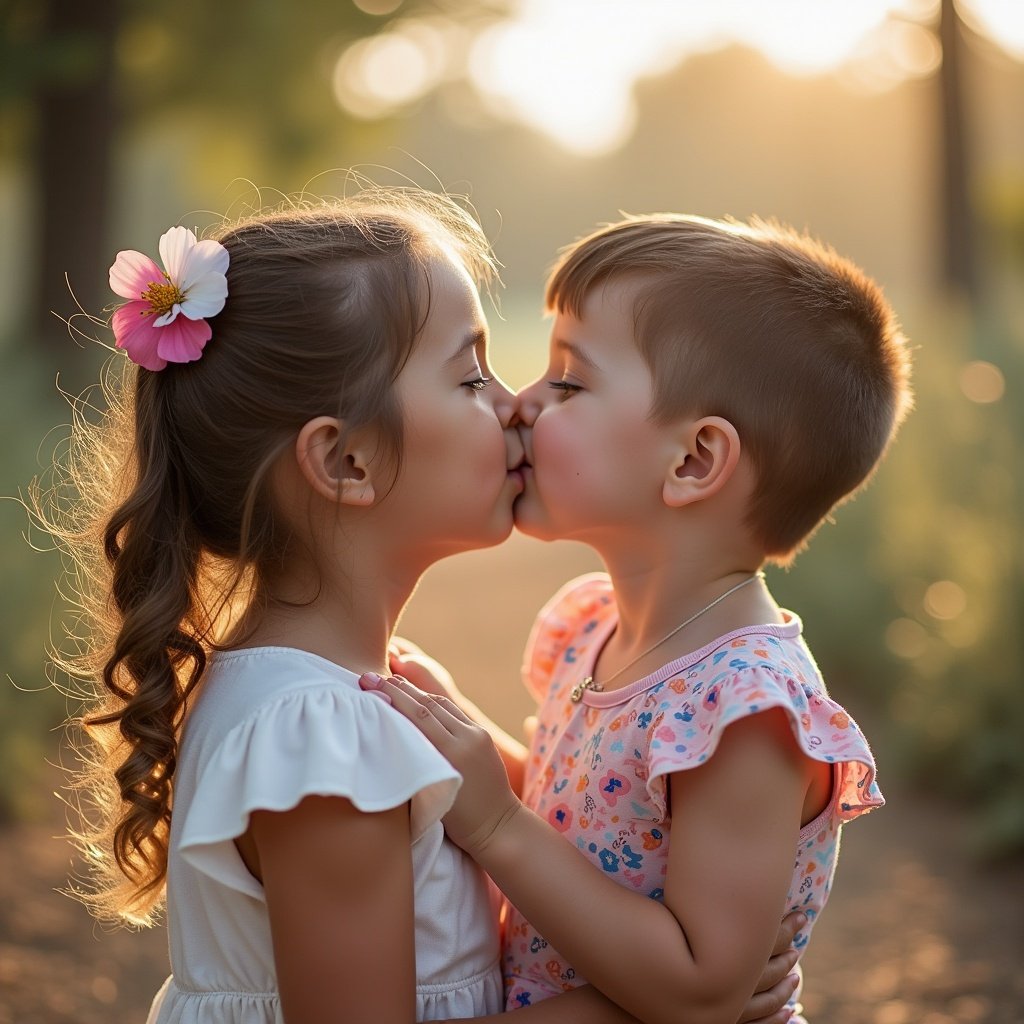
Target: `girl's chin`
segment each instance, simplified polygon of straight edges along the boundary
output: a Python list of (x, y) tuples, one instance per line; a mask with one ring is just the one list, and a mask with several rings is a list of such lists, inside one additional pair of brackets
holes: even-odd
[(519, 498), (514, 507), (514, 522), (515, 532), (541, 540), (552, 540), (557, 538), (547, 526), (534, 515), (526, 500)]

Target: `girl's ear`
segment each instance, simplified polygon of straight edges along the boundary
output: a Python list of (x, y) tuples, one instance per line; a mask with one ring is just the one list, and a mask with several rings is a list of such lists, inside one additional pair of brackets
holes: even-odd
[(368, 445), (368, 432), (345, 433), (343, 422), (333, 417), (321, 416), (309, 421), (301, 428), (295, 443), (296, 460), (302, 474), (313, 490), (328, 501), (353, 506), (370, 506), (376, 500), (370, 465), (377, 445)]
[(731, 478), (739, 462), (741, 449), (739, 435), (732, 423), (722, 417), (706, 417), (686, 424), (677, 455), (670, 466), (663, 485), (663, 499), (669, 507), (681, 507), (716, 495)]

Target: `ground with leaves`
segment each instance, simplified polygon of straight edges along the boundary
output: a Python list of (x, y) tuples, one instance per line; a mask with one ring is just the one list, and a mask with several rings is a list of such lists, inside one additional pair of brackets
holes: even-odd
[[(813, 1024), (1024, 1024), (1024, 916), (1020, 902), (1024, 887), (1024, 863), (984, 867), (969, 857), (963, 818), (941, 806), (890, 792), (890, 806), (847, 829), (834, 896), (806, 957), (806, 1011)], [(8, 827), (0, 833), (0, 1024), (101, 1024), (143, 1022), (151, 997), (167, 972), (166, 936), (161, 929), (145, 933), (105, 932), (92, 922), (82, 907), (57, 892), (72, 866), (67, 846), (53, 838), (57, 824)]]

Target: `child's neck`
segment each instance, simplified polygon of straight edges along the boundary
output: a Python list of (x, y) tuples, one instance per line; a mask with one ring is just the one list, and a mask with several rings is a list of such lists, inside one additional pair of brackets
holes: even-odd
[(272, 582), (269, 596), (254, 621), (243, 622), (237, 633), (240, 647), (281, 646), (297, 648), (318, 655), (360, 674), (369, 671), (387, 674), (388, 662), (387, 647), (397, 621), (415, 586), (416, 577), (379, 570), (342, 573), (334, 567), (318, 567), (315, 573), (295, 571)]
[(599, 684), (607, 680), (609, 689), (617, 689), (647, 675), (666, 664), (699, 649), (723, 635), (746, 626), (785, 621), (762, 579), (756, 577), (760, 564), (756, 558), (692, 552), (673, 559), (648, 558), (633, 552), (605, 560), (614, 587), (620, 622), (598, 657), (593, 675)]

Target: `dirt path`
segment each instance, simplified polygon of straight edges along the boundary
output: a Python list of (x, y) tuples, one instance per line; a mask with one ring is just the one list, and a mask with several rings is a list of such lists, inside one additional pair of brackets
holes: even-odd
[[(982, 868), (968, 857), (965, 815), (937, 801), (914, 800), (899, 792), (885, 768), (893, 759), (876, 745), (888, 806), (847, 828), (834, 892), (806, 956), (805, 1006), (812, 1024), (1024, 1024), (1024, 863)], [(61, 830), (55, 819), (53, 825), (0, 829), (0, 1024), (142, 1024), (152, 996), (168, 971), (164, 931), (104, 933), (81, 906), (53, 891), (65, 885), (72, 867), (69, 847), (51, 837)], [(565, 579), (598, 566), (589, 553), (575, 545), (546, 546), (517, 536), (499, 548), (449, 559), (431, 570), (402, 622), (402, 633), (425, 644), (450, 667), (466, 692), (511, 730), (533, 709), (518, 679), (519, 658), (535, 611)], [(481, 592), (487, 598), (467, 603), (461, 595)]]
[[(941, 808), (890, 794), (890, 806), (847, 829), (835, 892), (806, 957), (806, 1009), (813, 1024), (1024, 1024), (1024, 863), (978, 870), (966, 856), (962, 819), (946, 815)], [(0, 831), (0, 1024), (131, 1024), (144, 1020), (149, 1001), (168, 970), (164, 930), (107, 933), (95, 926), (82, 907), (54, 890), (64, 884), (72, 864), (67, 846), (52, 838), (57, 827), (23, 826)]]

